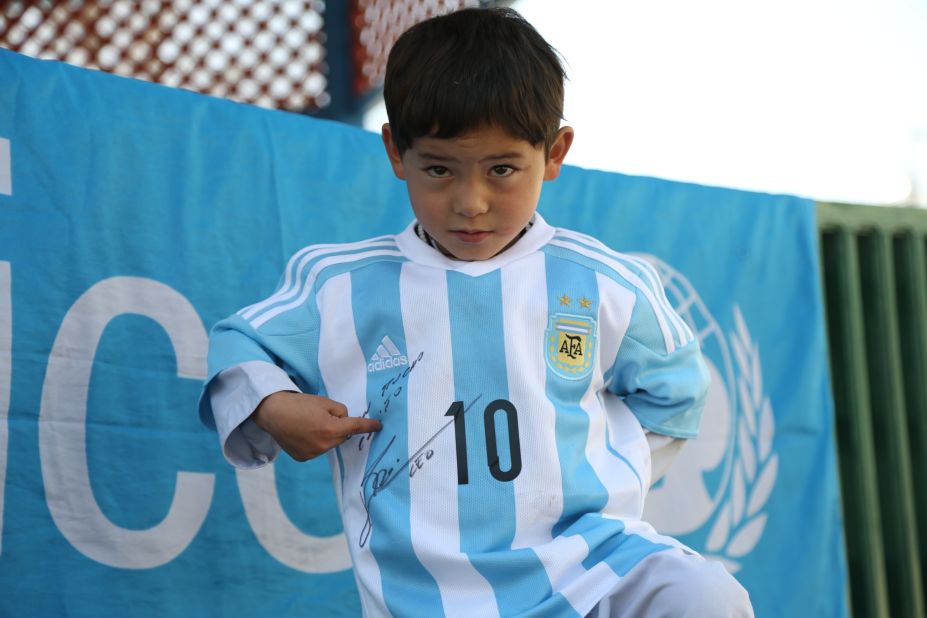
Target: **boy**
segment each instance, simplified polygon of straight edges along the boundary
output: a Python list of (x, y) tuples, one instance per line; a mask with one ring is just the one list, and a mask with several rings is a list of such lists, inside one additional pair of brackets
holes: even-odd
[(549, 226), (535, 211), (543, 181), (556, 179), (574, 137), (571, 127), (561, 127), (564, 73), (556, 54), (530, 25), (509, 9), (472, 9), (428, 20), (406, 31), (390, 52), (384, 92), (389, 120), (381, 134), (394, 173), (406, 183), (415, 220), (403, 233), (350, 244), (309, 246), (291, 258), (280, 287), (271, 297), (217, 324), (210, 342), (210, 376), (200, 408), (204, 422), (215, 420), (226, 457), (236, 466), (253, 466), (272, 461), (281, 448), (299, 461), (328, 453), (365, 616), (752, 616), (746, 592), (723, 570), (639, 520), (652, 475), (651, 449), (696, 436), (708, 378), (695, 337), (669, 305), (653, 269), (639, 259), (615, 253), (587, 236)]

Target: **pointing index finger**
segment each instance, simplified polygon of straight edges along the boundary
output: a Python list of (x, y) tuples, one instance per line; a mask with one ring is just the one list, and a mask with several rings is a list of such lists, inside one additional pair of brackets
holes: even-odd
[(381, 421), (364, 417), (346, 417), (340, 420), (345, 433), (349, 436), (355, 434), (374, 432), (380, 431), (382, 427)]

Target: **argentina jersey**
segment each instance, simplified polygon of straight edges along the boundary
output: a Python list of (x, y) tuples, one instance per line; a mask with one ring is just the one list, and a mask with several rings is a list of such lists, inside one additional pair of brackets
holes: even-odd
[[(444, 256), (416, 236), (412, 225), (400, 234), (349, 244), (312, 246), (293, 256), (275, 294), (218, 324), (211, 335), (210, 377), (239, 364), (260, 361), (284, 371), (303, 392), (323, 395), (344, 404), (351, 415), (380, 419), (381, 432), (353, 436), (328, 454), (365, 616), (585, 616), (642, 558), (675, 544), (640, 520), (651, 474), (646, 430), (684, 439), (696, 435), (708, 379), (693, 332), (669, 305), (655, 270), (641, 259), (611, 251), (590, 237), (551, 227), (538, 215), (518, 243), (488, 261), (462, 262)], [(242, 440), (241, 431), (204, 397), (201, 412), (208, 422), (214, 414), (222, 441)]]

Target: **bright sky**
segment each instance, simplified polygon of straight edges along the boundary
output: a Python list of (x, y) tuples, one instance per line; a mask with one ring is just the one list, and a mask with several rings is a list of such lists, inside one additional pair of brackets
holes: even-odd
[[(568, 78), (564, 116), (578, 134), (567, 162), (583, 167), (768, 192), (796, 194), (822, 200), (878, 204), (918, 203), (927, 208), (927, 0), (779, 0), (772, 2), (733, 0), (584, 0), (565, 3), (560, 0), (517, 0), (512, 3), (566, 59)], [(373, 108), (364, 125), (376, 131), (385, 118), (382, 108)]]

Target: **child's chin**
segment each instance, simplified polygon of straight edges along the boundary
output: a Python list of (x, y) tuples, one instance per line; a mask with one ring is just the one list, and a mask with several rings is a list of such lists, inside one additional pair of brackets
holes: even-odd
[(457, 249), (452, 252), (452, 256), (456, 259), (463, 261), (481, 261), (490, 259), (500, 251), (494, 251), (489, 248), (476, 248), (468, 247)]

